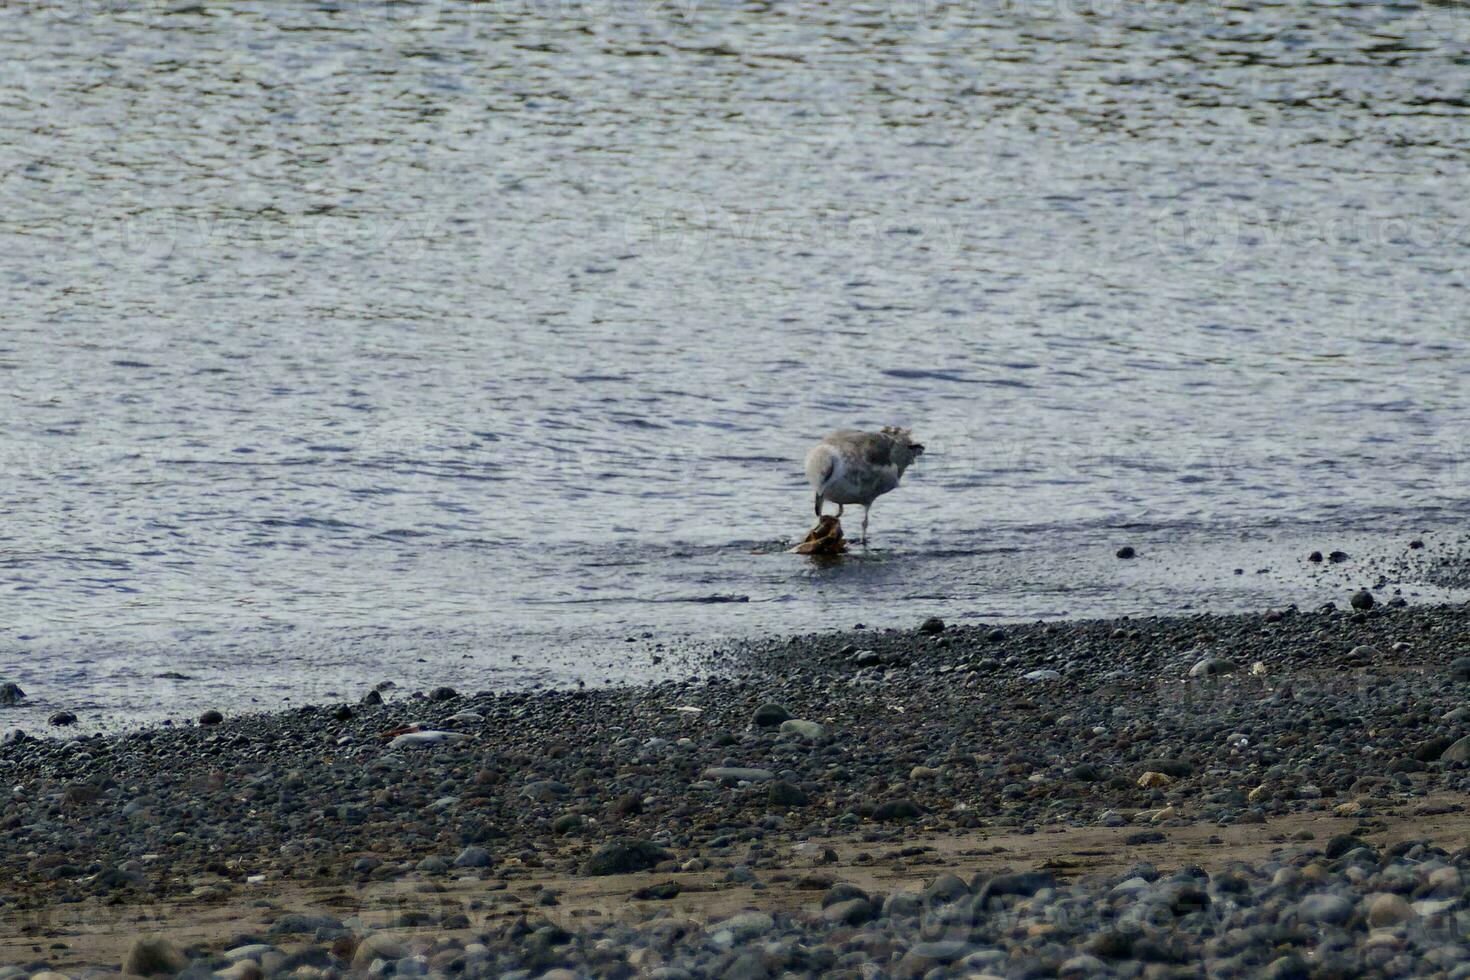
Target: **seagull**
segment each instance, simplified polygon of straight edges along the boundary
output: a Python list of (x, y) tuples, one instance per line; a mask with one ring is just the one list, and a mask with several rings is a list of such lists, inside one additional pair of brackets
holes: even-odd
[(866, 546), (869, 509), (877, 497), (896, 488), (904, 472), (924, 450), (924, 445), (912, 442), (910, 430), (893, 426), (886, 426), (877, 432), (843, 429), (828, 434), (808, 452), (805, 462), (806, 475), (815, 492), (815, 513), (821, 518), (824, 501), (836, 502), (840, 518), (845, 504), (861, 504), (864, 509), (861, 543)]

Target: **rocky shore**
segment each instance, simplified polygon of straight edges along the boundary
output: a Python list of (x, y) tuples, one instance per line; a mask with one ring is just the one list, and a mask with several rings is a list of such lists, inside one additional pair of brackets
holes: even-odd
[(905, 631), (849, 631), (747, 644), (721, 653), (717, 680), (619, 689), (528, 694), (367, 692), (364, 701), (72, 740), (8, 737), (1, 749), (0, 978), (115, 975), (261, 977), (415, 976), (532, 977), (879, 977), (1470, 976), (1470, 816), (1470, 609), (1390, 606), (1345, 595), (1342, 608), (1002, 627), (924, 623)]

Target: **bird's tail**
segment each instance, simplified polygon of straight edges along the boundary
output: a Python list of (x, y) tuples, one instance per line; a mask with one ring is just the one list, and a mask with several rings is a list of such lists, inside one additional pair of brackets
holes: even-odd
[(815, 492), (821, 494), (833, 477), (837, 464), (836, 454), (826, 445), (818, 445), (808, 453), (805, 462), (805, 468), (807, 479)]

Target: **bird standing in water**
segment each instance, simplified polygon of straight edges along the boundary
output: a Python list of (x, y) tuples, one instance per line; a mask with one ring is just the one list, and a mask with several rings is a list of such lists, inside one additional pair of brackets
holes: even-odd
[(924, 450), (924, 445), (912, 442), (910, 430), (886, 425), (880, 431), (838, 430), (827, 435), (807, 453), (805, 464), (806, 474), (815, 494), (816, 516), (821, 517), (824, 502), (837, 503), (839, 518), (845, 504), (860, 504), (864, 509), (861, 543), (866, 547), (869, 510), (874, 500), (897, 487), (904, 472)]

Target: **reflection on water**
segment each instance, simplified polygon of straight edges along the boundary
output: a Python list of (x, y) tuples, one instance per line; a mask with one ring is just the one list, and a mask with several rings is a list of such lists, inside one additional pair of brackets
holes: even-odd
[[(33, 1), (0, 7), (0, 289), (1, 500), (0, 671), (57, 699), (131, 711), (285, 696), (308, 677), (349, 697), (382, 676), (490, 684), (643, 675), (655, 635), (910, 621), (921, 606), (1013, 617), (1255, 602), (1284, 586), (1238, 582), (1224, 565), (1199, 577), (1129, 572), (1130, 592), (1072, 562), (1127, 532), (1228, 548), (1234, 528), (1295, 540), (1317, 531), (1449, 526), (1463, 516), (1467, 490), (1466, 291), (1469, 32), (1456, 5), (1290, 3), (1273, 6), (1117, 0), (842, 5), (610, 0), (483, 3)], [(930, 452), (873, 514), (876, 557), (823, 570), (771, 553), (809, 518), (799, 461), (808, 442), (830, 427), (911, 423)], [(192, 675), (161, 694), (148, 678), (173, 669)], [(513, 662), (509, 649), (563, 652)]]

